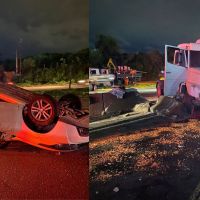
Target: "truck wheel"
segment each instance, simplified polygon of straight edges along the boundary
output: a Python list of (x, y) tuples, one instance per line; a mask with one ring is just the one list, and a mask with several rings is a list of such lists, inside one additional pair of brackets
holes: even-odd
[(28, 117), (29, 121), (35, 126), (47, 126), (53, 124), (51, 123), (55, 123), (55, 121), (57, 118), (57, 108), (56, 104), (54, 100), (51, 96), (47, 95), (38, 95), (26, 106), (26, 117)]
[(179, 89), (180, 94), (187, 94), (187, 88), (185, 84), (180, 84)]
[(94, 84), (93, 87), (92, 91), (96, 91), (97, 89), (97, 85)]
[(184, 104), (186, 109), (188, 113), (191, 113), (192, 111), (192, 103), (193, 97), (192, 97), (188, 94), (186, 85), (183, 83), (182, 82), (179, 86), (178, 96), (180, 101)]
[(93, 91), (93, 85), (91, 84), (89, 84), (89, 91)]
[(185, 100), (185, 97), (186, 99), (188, 95), (187, 91), (187, 88), (185, 84), (184, 83), (180, 83), (179, 86), (176, 96), (176, 98), (182, 102), (186, 101)]
[(193, 103), (192, 105), (193, 98), (190, 96), (189, 95), (187, 92), (186, 95), (185, 93), (182, 101), (185, 106), (188, 113), (192, 113), (192, 107)]

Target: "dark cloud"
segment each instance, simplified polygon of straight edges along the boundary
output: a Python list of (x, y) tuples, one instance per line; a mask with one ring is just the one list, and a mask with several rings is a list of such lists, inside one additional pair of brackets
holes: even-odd
[(200, 37), (200, 28), (199, 24), (200, 18), (199, 9), (200, 5), (200, 1), (196, 0), (191, 1), (185, 0), (109, 0), (91, 0), (90, 6), (90, 45), (93, 47), (96, 35), (101, 34), (110, 35), (114, 37), (119, 41), (121, 48), (127, 51), (147, 50), (153, 48), (164, 49), (164, 45), (167, 43), (175, 45), (182, 42), (192, 42)]
[(18, 0), (12, 1), (1, 0), (0, 13), (0, 25), (1, 29), (0, 34), (0, 52), (3, 57), (14, 57), (16, 46), (20, 44), (23, 55), (29, 55), (46, 51), (51, 52), (55, 51), (59, 52), (74, 51), (88, 47), (88, 12), (89, 6), (88, 0), (40, 0)]

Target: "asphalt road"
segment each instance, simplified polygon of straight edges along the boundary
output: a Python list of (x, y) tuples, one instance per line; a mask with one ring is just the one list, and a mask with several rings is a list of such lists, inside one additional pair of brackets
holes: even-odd
[(0, 150), (0, 156), (1, 160), (0, 165), (0, 199), (70, 199), (88, 199), (88, 190), (89, 186), (88, 179), (88, 147), (86, 146), (81, 149), (77, 151), (59, 154), (54, 152), (51, 152), (33, 147), (29, 145), (24, 144), (20, 142), (13, 142), (4, 150)]

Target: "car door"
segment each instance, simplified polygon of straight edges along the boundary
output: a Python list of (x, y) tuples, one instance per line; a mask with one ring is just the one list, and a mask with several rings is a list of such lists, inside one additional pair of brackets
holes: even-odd
[(180, 83), (185, 82), (186, 80), (188, 65), (188, 54), (187, 50), (181, 49), (177, 47), (173, 46), (166, 45), (165, 48), (165, 74), (164, 91), (164, 95), (167, 96), (173, 96), (177, 93)]

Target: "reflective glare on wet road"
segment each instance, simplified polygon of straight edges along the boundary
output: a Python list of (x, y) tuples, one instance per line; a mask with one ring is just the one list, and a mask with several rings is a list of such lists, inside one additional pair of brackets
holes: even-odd
[(60, 154), (40, 149), (18, 142), (13, 142), (4, 150), (0, 150), (0, 159), (1, 157), (0, 166), (0, 198), (3, 199), (88, 199), (88, 147), (86, 146), (79, 150)]

